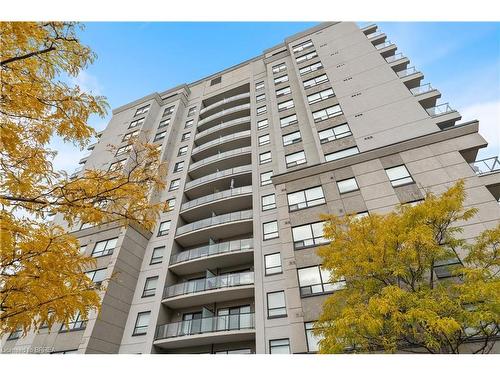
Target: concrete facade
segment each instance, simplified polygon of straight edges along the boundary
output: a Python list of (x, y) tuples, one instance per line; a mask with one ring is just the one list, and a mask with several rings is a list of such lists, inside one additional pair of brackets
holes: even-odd
[[(103, 297), (103, 307), (98, 317), (92, 315), (84, 327), (67, 332), (40, 330), (17, 340), (2, 339), (4, 350), (24, 351), (46, 346), (57, 352), (73, 350), (78, 353), (212, 353), (241, 352), (260, 353), (281, 352), (300, 353), (315, 352), (306, 338), (306, 324), (318, 318), (328, 285), (299, 281), (300, 270), (321, 265), (315, 252), (321, 236), (296, 240), (291, 229), (319, 222), (319, 214), (387, 213), (400, 204), (421, 200), (427, 191), (442, 193), (459, 178), (466, 180), (467, 205), (479, 208), (478, 216), (464, 225), (463, 238), (471, 239), (500, 220), (500, 168), (476, 161), (477, 151), (488, 144), (478, 133), (478, 121), (457, 124), (461, 114), (447, 106), (438, 105), (439, 91), (422, 82), (423, 77), (374, 24), (361, 30), (353, 23), (324, 23), (289, 38), (255, 58), (201, 80), (150, 95), (114, 110), (112, 119), (81, 165), (85, 168), (108, 168), (114, 162), (128, 159), (106, 151), (106, 145), (124, 146), (123, 136), (137, 130), (138, 136), (161, 147), (161, 158), (169, 164), (167, 187), (156, 199), (175, 200), (175, 207), (163, 213), (153, 234), (137, 228), (116, 228), (111, 225), (82, 229), (70, 228), (91, 255), (97, 242), (117, 238), (111, 254), (98, 257), (98, 268), (115, 275)], [(323, 196), (294, 211), (289, 207), (288, 194), (320, 187)], [(409, 173), (412, 182), (397, 187), (390, 181), (386, 169), (403, 165)], [(358, 187), (347, 192), (340, 192), (338, 182), (354, 178)], [(156, 277), (155, 288), (145, 294), (145, 285)], [(170, 221), (169, 229), (160, 234), (160, 223)], [(148, 312), (144, 327), (137, 318)], [(181, 171), (173, 170), (178, 162), (185, 162)], [(147, 112), (137, 115), (138, 109), (148, 106)], [(178, 180), (178, 188), (170, 189), (172, 181)], [(265, 261), (278, 258), (280, 264)], [(129, 128), (138, 119), (140, 125)]]

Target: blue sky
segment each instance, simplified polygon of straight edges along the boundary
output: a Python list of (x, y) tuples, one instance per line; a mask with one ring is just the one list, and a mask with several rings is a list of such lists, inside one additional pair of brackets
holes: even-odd
[[(284, 38), (314, 25), (310, 22), (241, 23), (189, 22), (157, 23), (87, 23), (86, 28), (81, 34), (81, 39), (97, 53), (98, 59), (74, 81), (84, 88), (107, 97), (111, 107), (114, 108), (156, 91), (160, 92), (181, 83), (188, 83), (258, 55), (265, 49), (282, 42)], [(500, 23), (376, 22), (379, 26), (398, 46), (398, 50), (410, 58), (411, 64), (425, 74), (424, 84), (429, 82), (442, 93), (442, 102), (447, 102), (462, 113), (464, 121), (478, 118), (480, 122), (480, 132), (490, 143), (488, 149), (481, 152), (482, 156), (499, 155), (500, 146)], [(66, 145), (56, 142), (53, 147), (61, 152), (56, 159), (56, 166), (70, 170), (76, 168), (80, 153), (75, 152), (72, 145)], [(109, 120), (110, 115), (106, 120), (92, 118), (90, 122), (97, 130), (103, 129)]]

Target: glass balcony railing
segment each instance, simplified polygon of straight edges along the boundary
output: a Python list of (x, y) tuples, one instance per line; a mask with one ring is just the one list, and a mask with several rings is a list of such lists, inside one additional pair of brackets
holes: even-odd
[(204, 165), (212, 163), (218, 160), (221, 160), (226, 158), (243, 154), (247, 154), (251, 153), (251, 147), (243, 147), (245, 148), (241, 148), (232, 150), (208, 157), (202, 160), (195, 162), (190, 165), (189, 170), (193, 170)]
[(249, 98), (250, 98), (250, 93), (243, 93), (231, 97), (225, 98), (206, 107), (205, 107), (200, 110), (200, 115), (210, 110), (226, 103), (228, 103), (242, 99)]
[(244, 272), (228, 274), (194, 280), (169, 286), (164, 289), (163, 299), (207, 291), (219, 289), (235, 287), (247, 285), (252, 285), (254, 282), (254, 272), (248, 271), (250, 272)]
[(398, 53), (391, 56), (389, 56), (386, 58), (385, 59), (387, 63), (391, 63), (402, 59), (405, 57), (402, 53)]
[(239, 132), (235, 133), (222, 137), (213, 140), (209, 142), (203, 144), (197, 147), (193, 148), (192, 153), (193, 154), (217, 145), (239, 138), (250, 137), (251, 133), (250, 130), (246, 130)]
[(193, 231), (213, 226), (241, 220), (247, 220), (252, 219), (253, 210), (248, 210), (244, 211), (239, 211), (212, 217), (194, 222), (180, 227), (177, 229), (176, 234), (177, 236)]
[(376, 49), (379, 50), (392, 45), (394, 44), (390, 41), (388, 40), (382, 43), (380, 43), (376, 45), (375, 46)]
[(249, 116), (245, 116), (247, 117), (240, 118), (226, 122), (220, 124), (198, 133), (195, 135), (195, 139), (198, 139), (210, 134), (232, 126), (247, 122), (249, 123), (251, 121), (251, 117)]
[(246, 110), (246, 109), (250, 109), (250, 104), (248, 103), (249, 104), (245, 104), (230, 108), (216, 113), (206, 118), (199, 121), (197, 126), (199, 127), (217, 118), (236, 112)]
[(499, 156), (489, 158), (485, 159), (476, 161), (470, 164), (475, 173), (479, 175), (500, 171), (500, 165)]
[(255, 328), (254, 313), (242, 313), (240, 314), (215, 316), (197, 319), (188, 320), (161, 325), (156, 327), (155, 340), (195, 335), (207, 333), (212, 333), (226, 331), (236, 331), (246, 329), (251, 329)]
[(426, 110), (431, 117), (435, 117), (449, 113), (454, 111), (449, 105), (448, 103), (444, 103), (434, 107), (426, 109)]
[(237, 174), (244, 172), (252, 172), (252, 165), (245, 165), (213, 173), (191, 181), (187, 182), (185, 186), (186, 190), (218, 179)]
[(404, 70), (397, 72), (398, 77), (403, 78), (413, 74), (417, 73), (417, 71), (415, 67), (413, 66)]
[(367, 35), (368, 40), (369, 39), (372, 39), (379, 36), (385, 34), (381, 31), (374, 31), (376, 32), (372, 32), (372, 33)]
[(200, 205), (219, 200), (240, 195), (248, 194), (252, 194), (252, 186), (245, 186), (222, 191), (208, 195), (189, 201), (181, 205), (181, 212), (186, 210)]
[(413, 95), (420, 95), (434, 90), (431, 85), (432, 84), (429, 83), (413, 88), (410, 90)]
[(252, 237), (247, 239), (235, 240), (218, 243), (196, 248), (180, 252), (171, 256), (170, 264), (176, 264), (197, 259), (210, 257), (210, 256), (236, 252), (248, 250), (253, 249), (253, 241)]

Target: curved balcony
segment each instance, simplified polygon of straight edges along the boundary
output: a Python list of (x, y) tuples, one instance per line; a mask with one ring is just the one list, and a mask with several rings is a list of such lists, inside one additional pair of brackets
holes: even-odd
[(243, 264), (251, 263), (253, 258), (253, 238), (242, 239), (222, 242), (195, 248), (187, 250), (171, 255), (169, 269), (179, 275), (185, 275), (203, 271), (207, 269), (222, 268)]
[(218, 107), (223, 107), (223, 109), (227, 109), (228, 107), (233, 106), (241, 101), (249, 102), (248, 101), (250, 100), (244, 100), (250, 98), (250, 93), (244, 93), (236, 95), (235, 95), (221, 100), (203, 108), (200, 111), (200, 116), (208, 115), (216, 109), (220, 108)]
[(254, 272), (241, 272), (239, 273), (227, 274), (201, 279), (193, 280), (165, 287), (163, 295), (162, 303), (171, 308), (176, 309), (207, 304), (247, 298), (254, 296)]
[(211, 217), (187, 224), (177, 228), (175, 240), (183, 247), (194, 246), (198, 244), (203, 243), (209, 238), (226, 238), (247, 235), (252, 232), (253, 228), (252, 222), (253, 214), (253, 210), (244, 210)]
[(166, 349), (205, 345), (232, 342), (253, 340), (255, 337), (255, 324), (254, 313), (245, 313), (241, 314), (216, 316), (177, 322), (156, 326), (154, 345)]
[(215, 121), (228, 116), (228, 120), (232, 120), (243, 116), (239, 116), (240, 112), (245, 112), (247, 117), (250, 113), (250, 107), (251, 107), (250, 103), (245, 104), (234, 107), (218, 112), (199, 121), (197, 128), (201, 131), (209, 128), (211, 124)]
[(250, 129), (251, 118), (249, 115), (245, 117), (239, 118), (231, 121), (225, 122), (198, 133), (195, 136), (195, 142), (198, 144), (202, 144), (221, 137), (237, 132)]
[[(217, 192), (215, 193), (200, 197), (184, 203), (181, 207), (181, 214), (183, 218), (188, 221), (192, 221), (197, 218), (210, 216), (211, 212), (217, 212), (221, 214), (233, 211), (239, 211), (250, 208), (252, 205), (252, 185), (239, 187)], [(230, 204), (228, 204), (228, 200), (230, 200)]]
[(185, 194), (191, 199), (209, 194), (216, 189), (222, 190), (230, 186), (231, 180), (237, 179), (240, 186), (250, 185), (252, 182), (251, 177), (252, 169), (252, 165), (245, 165), (216, 172), (191, 181), (187, 182), (185, 186)]
[[(217, 151), (221, 152), (225, 152), (235, 148), (240, 148), (245, 147), (250, 145), (251, 130), (246, 130), (240, 132), (227, 135), (223, 137), (218, 138), (194, 148), (193, 147), (192, 154), (192, 158), (197, 160), (206, 158), (212, 155)], [(216, 147), (218, 148), (215, 150), (211, 150), (209, 149)]]
[[(188, 170), (191, 177), (196, 178), (212, 173), (218, 170), (223, 170), (243, 165), (247, 165), (251, 163), (251, 147), (242, 147), (244, 148), (235, 149), (211, 156), (191, 164)], [(208, 166), (210, 165), (211, 169), (203, 168)]]

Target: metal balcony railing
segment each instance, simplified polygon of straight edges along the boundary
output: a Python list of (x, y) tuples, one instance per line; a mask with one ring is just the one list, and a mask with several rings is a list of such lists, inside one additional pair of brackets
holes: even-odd
[(397, 72), (398, 77), (403, 78), (413, 74), (417, 73), (417, 71), (415, 67), (413, 66), (404, 70)]
[(413, 88), (410, 90), (413, 95), (420, 95), (434, 90), (429, 82), (428, 84), (424, 84), (418, 87)]
[(228, 151), (215, 155), (211, 156), (199, 161), (192, 163), (189, 167), (190, 171), (195, 169), (201, 166), (212, 163), (218, 160), (220, 160), (234, 156), (238, 155), (251, 153), (251, 147), (243, 147), (245, 148), (241, 148)]
[(197, 259), (206, 258), (211, 256), (242, 251), (249, 250), (253, 248), (253, 241), (252, 237), (247, 239), (235, 240), (218, 243), (200, 247), (184, 251), (176, 254), (172, 254), (170, 262), (171, 265), (193, 260)]
[(246, 104), (244, 104), (224, 110), (223, 110), (212, 115), (206, 118), (199, 121), (197, 126), (200, 127), (205, 124), (217, 118), (225, 116), (225, 115), (240, 111), (247, 110), (245, 109), (250, 109), (250, 103)]
[(209, 142), (203, 144), (197, 147), (193, 148), (192, 153), (193, 154), (217, 145), (230, 141), (234, 139), (241, 138), (250, 137), (251, 133), (249, 129), (244, 131), (239, 132), (231, 134), (230, 134), (226, 136), (215, 139)]
[(489, 158), (485, 159), (476, 161), (472, 163), (470, 163), (471, 168), (473, 169), (475, 173), (479, 175), (500, 171), (500, 165), (499, 156)]
[(212, 217), (194, 222), (180, 227), (177, 229), (176, 234), (177, 236), (193, 231), (209, 227), (216, 225), (224, 224), (236, 221), (252, 219), (253, 215), (253, 210), (247, 210), (245, 211), (239, 211)]
[(181, 212), (191, 208), (211, 202), (219, 200), (226, 198), (252, 193), (252, 186), (242, 186), (244, 187), (239, 187), (227, 190), (222, 191), (201, 197), (187, 202), (181, 205)]
[(156, 327), (155, 338), (156, 340), (194, 335), (227, 331), (236, 331), (246, 329), (255, 329), (255, 324), (254, 313), (241, 313), (243, 314), (223, 315), (183, 321), (165, 324)]
[(203, 137), (207, 135), (235, 125), (242, 123), (248, 122), (252, 121), (250, 116), (245, 116), (247, 117), (244, 117), (233, 120), (226, 122), (220, 124), (198, 133), (195, 136), (195, 140)]
[(194, 280), (165, 287), (163, 295), (164, 299), (207, 291), (241, 286), (254, 284), (254, 272), (241, 272), (239, 273), (235, 273), (222, 275), (206, 278)]
[(434, 107), (426, 109), (426, 110), (431, 117), (435, 117), (452, 112), (454, 112), (454, 110), (450, 107), (448, 103), (444, 103)]
[(380, 44), (375, 45), (375, 48), (378, 50), (382, 49), (391, 45), (392, 45), (394, 44), (390, 41), (388, 40), (382, 43), (378, 43)]
[(236, 101), (240, 99), (250, 98), (250, 93), (243, 93), (231, 97), (225, 98), (208, 106), (201, 109), (200, 111), (200, 115), (201, 115), (206, 112), (221, 105), (232, 102), (232, 101)]
[(186, 190), (194, 187), (200, 185), (219, 179), (225, 177), (237, 174), (244, 172), (252, 172), (252, 165), (245, 165), (213, 173), (191, 181), (187, 182), (185, 186)]

